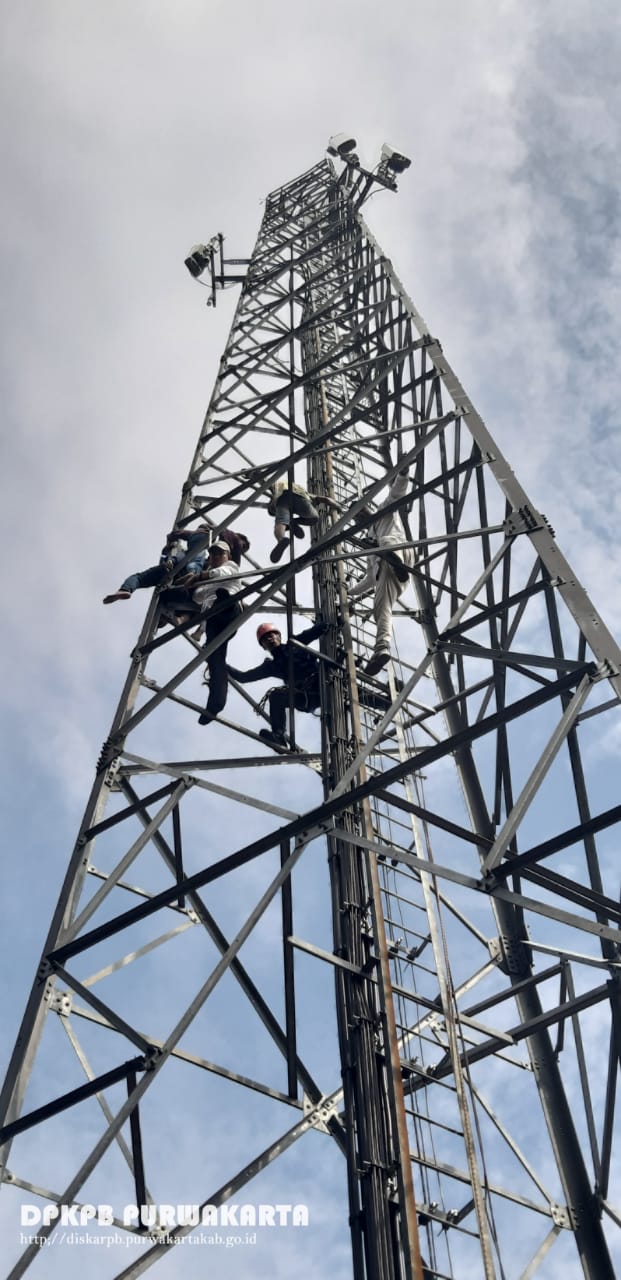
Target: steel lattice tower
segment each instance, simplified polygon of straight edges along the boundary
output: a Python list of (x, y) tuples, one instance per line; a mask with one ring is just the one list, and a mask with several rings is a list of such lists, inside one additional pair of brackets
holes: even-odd
[[(273, 480), (288, 476), (340, 504), (277, 568), (246, 561), (242, 630), (275, 613), (290, 633), (318, 613), (331, 625), (323, 641), (321, 724), (297, 712), (291, 725), (298, 751), (274, 754), (257, 737), (266, 712), (245, 685), (232, 688), (220, 724), (199, 730), (200, 672), (210, 651), (184, 625), (162, 629), (158, 592), (151, 599), (81, 825), (2, 1091), (3, 1181), (41, 1204), (113, 1203), (117, 1228), (124, 1204), (223, 1204), (244, 1194), (262, 1200), (263, 1178), (313, 1132), (308, 1169), (327, 1144), (342, 1165), (343, 1221), (350, 1219), (355, 1280), (553, 1276), (613, 1277), (621, 1216), (614, 1204), (615, 1096), (621, 1041), (619, 994), (620, 907), (615, 838), (621, 816), (601, 755), (620, 714), (621, 653), (490, 434), (362, 219), (360, 206), (376, 182), (395, 185), (386, 165), (369, 175), (349, 156), (340, 172), (327, 160), (270, 195), (177, 516), (178, 524), (208, 513), (218, 528), (252, 528), (251, 554), (265, 564), (271, 538), (265, 508)], [(405, 466), (412, 480), (403, 519), (417, 553), (411, 584), (396, 608), (389, 711), (381, 717), (364, 707), (365, 692), (379, 687), (356, 662), (373, 644), (371, 605), (348, 610), (347, 576), (358, 577), (370, 552), (361, 510)], [(178, 1139), (209, 1116), (209, 1135), (234, 1134), (229, 1167), (188, 1177), (175, 1155)], [(128, 1280), (171, 1258), (165, 1222), (155, 1223), (151, 1242), (110, 1273)], [(214, 290), (228, 277), (221, 242), (207, 246)], [(33, 1243), (7, 1273), (15, 1280), (43, 1253)], [(177, 1240), (193, 1231), (189, 1224), (168, 1231)], [(175, 1250), (175, 1274), (183, 1275), (184, 1253)]]

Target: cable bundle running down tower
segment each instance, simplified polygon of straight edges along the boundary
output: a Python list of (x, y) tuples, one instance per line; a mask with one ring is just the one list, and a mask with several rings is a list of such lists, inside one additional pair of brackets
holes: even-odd
[[(48, 1209), (35, 1242), (23, 1244), (5, 1272), (13, 1280), (47, 1260), (47, 1275), (63, 1275), (61, 1257), (40, 1247), (56, 1230), (58, 1205), (112, 1205), (110, 1228), (145, 1238), (132, 1253), (100, 1252), (102, 1275), (184, 1274), (191, 1254), (173, 1249), (197, 1224), (167, 1217), (161, 1206), (210, 1206), (291, 1199), (312, 1204), (320, 1186), (350, 1224), (355, 1280), (527, 1279), (581, 1271), (592, 1280), (614, 1277), (621, 1220), (615, 1186), (615, 1094), (621, 1044), (618, 982), (621, 915), (614, 842), (621, 811), (602, 760), (620, 719), (621, 653), (555, 543), (553, 531), (526, 495), (362, 219), (359, 207), (377, 182), (391, 187), (403, 157), (386, 149), (377, 173), (366, 173), (343, 143), (337, 154), (269, 196), (197, 449), (182, 494), (175, 528), (211, 520), (213, 540), (229, 528), (248, 530), (252, 548), (240, 567), (242, 611), (198, 639), (193, 616), (172, 607), (170, 580), (152, 598), (98, 769), (2, 1090), (1, 1118), (4, 1194)], [(274, 751), (257, 730), (268, 725), (266, 705), (236, 667), (257, 624), (268, 617), (287, 639), (291, 677), (299, 632), (322, 619), (317, 706), (288, 683), (288, 743)], [(267, 559), (269, 498), (295, 484), (312, 494), (318, 514), (308, 543), (292, 538), (283, 557)], [(219, 721), (202, 725), (201, 669), (226, 641), (236, 674)], [(384, 616), (373, 596), (355, 592), (369, 567), (401, 578), (392, 596), (392, 661), (375, 663)], [(221, 242), (195, 247), (191, 274), (210, 266), (214, 291), (227, 277)], [(386, 552), (372, 537), (380, 506), (401, 518), (405, 538)], [(142, 1219), (123, 1213), (126, 1205), (146, 1206)]]

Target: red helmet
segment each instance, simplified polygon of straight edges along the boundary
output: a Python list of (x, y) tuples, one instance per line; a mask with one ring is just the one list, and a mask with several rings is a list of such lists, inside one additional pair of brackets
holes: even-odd
[(256, 636), (260, 645), (264, 637), (269, 634), (274, 633), (281, 635), (280, 629), (275, 624), (266, 622), (259, 625), (256, 632)]

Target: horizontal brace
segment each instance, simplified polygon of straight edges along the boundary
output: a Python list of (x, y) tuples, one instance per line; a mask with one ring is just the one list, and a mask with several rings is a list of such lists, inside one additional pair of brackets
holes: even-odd
[(597, 957), (569, 949), (565, 947), (539, 942), (528, 938), (528, 949), (549, 956), (557, 956), (563, 961), (603, 969), (615, 973), (621, 971), (621, 959), (616, 961), (604, 956)]
[(293, 936), (289, 936), (286, 940), (289, 945), (310, 955), (327, 962), (334, 966), (347, 971), (360, 978), (374, 981), (371, 974), (360, 967), (310, 943), (304, 941)]
[(0, 1142), (3, 1143), (14, 1137), (18, 1133), (28, 1129), (45, 1120), (126, 1079), (134, 1071), (143, 1071), (148, 1067), (143, 1056), (135, 1058), (71, 1091), (10, 1123), (0, 1130)]
[[(430, 1222), (436, 1223), (444, 1230), (457, 1231), (478, 1241), (479, 1237), (478, 1231), (463, 1227), (453, 1213), (444, 1213), (430, 1205), (421, 1202), (417, 1207), (417, 1216), (419, 1225), (426, 1225)], [(453, 1280), (445, 1273), (440, 1273), (436, 1268), (425, 1267), (425, 1280)]]
[(154, 803), (173, 792), (177, 783), (173, 781), (146, 796), (141, 800), (140, 805), (134, 805), (128, 806), (107, 819), (103, 820), (84, 832), (84, 841), (90, 840), (98, 835), (137, 813), (140, 807)]
[[(443, 545), (461, 540), (487, 536), (496, 533), (504, 532), (504, 525), (491, 526), (444, 533), (421, 539), (414, 539), (414, 546), (423, 547), (435, 545)], [(401, 500), (400, 505), (412, 498), (418, 499), (419, 495), (418, 490), (414, 490), (413, 494), (408, 496), (405, 500)], [(510, 543), (504, 544), (508, 547)]]
[(382, 801), (412, 815), (416, 816), (428, 823), (462, 840), (480, 847), (491, 847), (493, 842), (490, 838), (476, 834), (471, 830), (454, 823), (434, 812), (405, 798), (384, 790), (379, 790), (374, 793), (374, 798)]
[(602, 1200), (601, 1203), (602, 1210), (607, 1213), (609, 1217), (613, 1220), (618, 1227), (621, 1227), (621, 1211), (609, 1204), (607, 1200)]
[[(609, 994), (608, 983), (545, 1012), (528, 1022), (509, 1029), (507, 1033), (515, 1043), (552, 1026), (560, 1025), (563, 1021), (608, 998)], [(492, 1039), (460, 1055), (461, 1065), (471, 1064), (495, 1053), (502, 1044), (500, 1039)], [(447, 1074), (452, 1074), (452, 1067), (448, 1066)], [(433, 1068), (429, 1073), (434, 1074)], [(446, 1073), (441, 1068), (442, 1074)]]
[[(548, 1217), (552, 1217), (552, 1205), (535, 1202), (514, 1191), (509, 1190), (486, 1180), (485, 1185), (485, 1190), (488, 1195), (502, 1198)], [(411, 1158), (414, 1163), (471, 1186), (471, 1175), (469, 1171), (461, 1171), (457, 1167), (438, 1160), (433, 1160), (421, 1155), (411, 1153)], [(424, 1079), (422, 1083), (429, 1083), (429, 1079)]]
[[(90, 989), (107, 977), (125, 968), (149, 953), (197, 925), (197, 921), (182, 907), (177, 907), (178, 912), (190, 916), (180, 924), (146, 943), (141, 947), (135, 949), (82, 980), (83, 988)], [(141, 1035), (140, 1039), (145, 1040)]]
[[(457, 1023), (461, 1026), (470, 1028), (487, 1036), (496, 1038), (503, 1043), (511, 1047), (514, 1042), (510, 1033), (492, 1029), (465, 1013), (451, 1011), (447, 1012), (442, 1006), (439, 997), (435, 1000), (423, 997), (418, 993), (402, 986), (391, 982), (390, 989), (393, 994), (401, 998), (409, 1000), (413, 1003), (426, 1009), (444, 1024)], [(513, 994), (510, 988), (505, 994), (505, 998), (509, 998)], [(393, 953), (389, 949), (389, 959), (394, 959)], [(404, 959), (402, 955), (398, 958)]]
[[(331, 446), (331, 454), (345, 449), (352, 454), (378, 441), (389, 442), (400, 435), (412, 433), (419, 425), (425, 425), (413, 420), (404, 426), (379, 429), (371, 434), (360, 434), (356, 440), (345, 440)], [(428, 482), (417, 492), (417, 496), (434, 488), (444, 481), (444, 474), (433, 482)], [(472, 463), (467, 461), (452, 469), (447, 474), (447, 478), (459, 472), (472, 467)], [(368, 418), (358, 416), (352, 424), (358, 427), (363, 424), (369, 427), (373, 425)], [(406, 405), (406, 412), (412, 413), (413, 409)]]
[[(194, 770), (214, 771), (253, 767), (271, 768), (279, 766), (284, 763), (307, 764), (311, 761), (320, 760), (319, 752), (285, 756), (232, 757), (213, 759), (196, 759), (184, 761), (165, 761), (153, 767), (176, 769), (181, 774)], [(122, 770), (123, 776), (141, 775), (150, 771), (150, 767), (145, 767), (141, 758), (128, 752), (122, 752), (123, 758), (129, 760), (130, 764)]]
[(556, 964), (540, 972), (509, 986), (504, 990), (493, 995), (463, 1011), (465, 1015), (472, 1016), (495, 1006), (507, 999), (513, 998), (518, 994), (554, 977), (561, 973), (563, 968), (561, 964)]
[(223, 287), (227, 283), (233, 284), (234, 283), (238, 283), (243, 284), (248, 278), (247, 273), (242, 275), (232, 274), (229, 275), (217, 274), (213, 277), (215, 284)]
[[(282, 808), (247, 794), (241, 795), (238, 791), (209, 782), (202, 778), (190, 775), (191, 782), (197, 787), (235, 802), (275, 816), (288, 821), (293, 820), (299, 815), (294, 811)], [(156, 772), (169, 773), (175, 777), (184, 776), (184, 771), (171, 765), (165, 765), (161, 763), (151, 762), (130, 753), (123, 752), (123, 759), (130, 761), (135, 765), (143, 764), (145, 768), (139, 772), (148, 773)], [(122, 764), (119, 770), (119, 778), (129, 778), (136, 770)]]
[[(125, 881), (120, 880), (116, 882), (116, 887), (123, 890), (144, 900), (150, 900), (154, 895), (136, 885), (132, 885)], [(108, 873), (101, 870), (90, 864), (88, 868), (88, 875), (101, 881), (107, 881), (109, 877)], [(191, 916), (191, 910), (186, 907), (182, 908), (176, 903), (170, 903), (170, 909), (183, 916)]]
[(621, 821), (621, 805), (617, 805), (565, 831), (541, 844), (511, 858), (497, 867), (494, 872), (494, 879), (506, 879), (512, 876), (521, 874), (528, 867), (579, 841)]
[(604, 702), (582, 713), (577, 717), (576, 724), (580, 724), (581, 722), (589, 719), (603, 712), (605, 712), (621, 705), (621, 699), (615, 697)]
[(574, 881), (547, 868), (534, 868), (523, 873), (525, 879), (549, 891), (585, 907), (589, 910), (621, 923), (621, 906), (619, 902), (606, 896), (587, 886), (583, 886)]
[[(219, 1076), (239, 1085), (283, 1103), (296, 1109), (302, 1110), (302, 1103), (271, 1087), (184, 1050), (177, 1048), (171, 1052), (171, 1057), (181, 1062)], [(71, 1016), (80, 1018), (107, 1029), (111, 1029), (109, 1023), (100, 1015), (89, 1009), (74, 1005)], [(164, 1042), (148, 1036), (148, 1042), (151, 1048), (158, 1050), (163, 1048)]]
[(493, 617), (538, 594), (547, 589), (551, 584), (547, 581), (539, 581), (528, 587), (505, 598), (499, 600), (493, 605), (481, 608), (480, 613), (460, 623), (456, 626), (448, 628), (441, 633), (443, 641), (462, 634), (466, 631)]
[[(425, 718), (436, 715), (450, 706), (464, 702), (469, 697), (488, 689), (493, 680), (493, 674), (475, 683), (466, 686), (453, 695), (429, 707), (419, 703), (414, 704), (421, 708), (421, 712), (412, 723), (417, 724), (423, 722)], [(405, 665), (401, 660), (400, 662), (401, 667)]]
[[(511, 665), (519, 665), (522, 669), (526, 669), (529, 665), (559, 671), (577, 671), (584, 672), (585, 664), (576, 660), (555, 658), (549, 656), (525, 653), (518, 653), (485, 647), (474, 642), (464, 643), (450, 641), (444, 644), (445, 637), (441, 635), (437, 647), (450, 653), (457, 653), (476, 658), (486, 659)], [(595, 666), (591, 663), (591, 674), (595, 675)]]

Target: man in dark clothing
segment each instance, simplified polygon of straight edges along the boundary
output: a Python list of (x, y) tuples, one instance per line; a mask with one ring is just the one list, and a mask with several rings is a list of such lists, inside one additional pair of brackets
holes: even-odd
[[(283, 643), (281, 633), (274, 623), (263, 623), (257, 629), (257, 638), (261, 646), (270, 655), (259, 665), (244, 672), (228, 665), (228, 673), (242, 684), (273, 678), (288, 681), (291, 674), (293, 682), (293, 704), (296, 710), (310, 712), (316, 710), (320, 704), (319, 674), (320, 670), (319, 660), (314, 654), (297, 647), (294, 640), (301, 645), (307, 645), (328, 631), (328, 624), (322, 621), (301, 632), (290, 641)], [(272, 745), (286, 747), (288, 743), (285, 733), (286, 710), (290, 702), (290, 689), (286, 683), (283, 688), (272, 689), (269, 696), (271, 730), (263, 729), (259, 735)]]
[[(228, 673), (241, 684), (273, 678), (288, 682), (292, 677), (292, 687), (287, 683), (281, 688), (274, 688), (269, 695), (269, 705), (271, 729), (262, 729), (259, 735), (271, 745), (282, 748), (289, 745), (285, 732), (286, 712), (292, 698), (294, 710), (311, 713), (320, 707), (320, 661), (314, 653), (299, 647), (310, 643), (328, 631), (328, 623), (320, 621), (283, 643), (281, 632), (274, 623), (263, 623), (257, 629), (257, 640), (269, 655), (261, 664), (246, 671), (241, 671), (231, 666), (227, 667)], [(366, 693), (361, 701), (377, 710), (386, 711), (391, 702), (389, 698)]]

